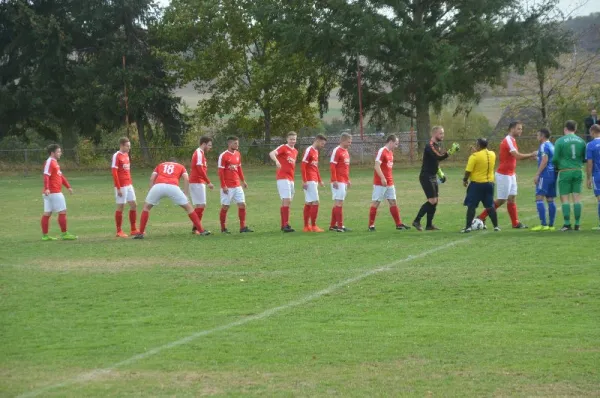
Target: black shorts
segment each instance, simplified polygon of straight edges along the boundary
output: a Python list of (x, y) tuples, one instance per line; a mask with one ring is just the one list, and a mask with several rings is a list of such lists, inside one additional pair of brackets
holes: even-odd
[(437, 177), (435, 176), (421, 174), (419, 178), (422, 187), (427, 199), (437, 198), (439, 195), (439, 189), (437, 179)]
[(485, 208), (492, 208), (494, 204), (494, 183), (481, 183), (471, 182), (468, 186), (465, 199), (463, 204), (468, 207), (477, 207), (481, 201)]

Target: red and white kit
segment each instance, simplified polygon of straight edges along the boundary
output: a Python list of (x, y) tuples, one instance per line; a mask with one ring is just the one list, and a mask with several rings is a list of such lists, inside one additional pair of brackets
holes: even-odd
[(510, 153), (514, 151), (518, 151), (518, 147), (515, 138), (509, 135), (507, 135), (500, 144), (499, 155), (499, 167), (496, 173), (496, 180), (497, 198), (506, 200), (511, 195), (517, 195), (517, 184), (516, 169), (517, 159)]
[[(337, 146), (332, 153), (330, 161), (330, 166), (332, 189), (332, 194), (333, 200), (345, 200), (347, 192), (347, 186), (349, 182), (350, 159), (349, 152), (345, 149), (339, 146)], [(336, 181), (338, 185), (336, 189), (333, 185)]]
[(318, 184), (322, 182), (319, 170), (319, 152), (312, 146), (310, 146), (305, 150), (301, 166), (303, 184), (308, 185), (304, 191), (305, 195), (305, 202), (309, 203), (311, 202), (319, 202)]
[(372, 200), (380, 202), (384, 200), (396, 200), (396, 192), (393, 179), (393, 169), (394, 157), (393, 152), (386, 147), (382, 147), (377, 153), (375, 160), (379, 164), (386, 181), (386, 185), (384, 186), (380, 177), (377, 172), (374, 172), (373, 189)]
[(277, 185), (279, 194), (281, 199), (292, 199), (295, 192), (294, 185), (295, 169), (295, 165), (298, 153), (297, 149), (286, 144), (277, 147), (275, 151), (277, 160), (278, 160), (281, 166), (276, 172)]
[(148, 193), (145, 202), (155, 206), (159, 203), (162, 198), (168, 197), (176, 204), (182, 206), (190, 202), (179, 186), (179, 181), (184, 174), (188, 174), (184, 166), (180, 164), (172, 162), (166, 162), (160, 164), (155, 168), (153, 173), (157, 175), (153, 185)]
[[(241, 161), (241, 154), (237, 151), (231, 151), (227, 150), (219, 156), (218, 164), (218, 168), (221, 185), (221, 204), (224, 205), (229, 206), (232, 201), (236, 203), (245, 203), (245, 197), (244, 192), (241, 186), (241, 181), (245, 180), (243, 173)], [(228, 192), (224, 193), (223, 188), (227, 188)]]
[(207, 159), (201, 148), (197, 148), (192, 157), (191, 163), (190, 184), (190, 193), (193, 206), (194, 205), (206, 205), (206, 185), (210, 183), (207, 173)]
[(50, 193), (49, 195), (43, 195), (44, 209), (45, 213), (66, 211), (66, 202), (62, 190), (63, 184), (66, 188), (70, 188), (70, 184), (61, 172), (60, 167), (56, 159), (49, 157), (45, 163), (43, 172), (44, 180), (44, 191), (49, 189)]
[[(124, 204), (128, 202), (136, 201), (136, 197), (132, 182), (130, 168), (131, 170), (129, 154), (118, 151), (112, 156), (112, 172), (115, 191), (115, 199), (117, 204)], [(120, 188), (122, 196), (117, 195)]]

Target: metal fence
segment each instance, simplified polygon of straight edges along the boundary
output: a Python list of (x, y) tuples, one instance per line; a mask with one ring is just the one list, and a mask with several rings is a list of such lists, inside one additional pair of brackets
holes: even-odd
[[(78, 170), (105, 170), (110, 168), (112, 156), (118, 148), (100, 148), (91, 146), (84, 149), (64, 149), (61, 164), (63, 169)], [(187, 166), (196, 147), (188, 146), (166, 146), (147, 148), (145, 157), (140, 147), (132, 148), (130, 154), (131, 160), (136, 168), (153, 167), (160, 162), (169, 160), (173, 158)], [(24, 173), (25, 174), (38, 172), (47, 158), (47, 152), (42, 149), (21, 149), (17, 150), (0, 150), (0, 170), (6, 172)], [(371, 136), (364, 139), (354, 138), (349, 150), (352, 164), (371, 164), (379, 148), (385, 145), (385, 137), (377, 136)], [(407, 165), (416, 165), (421, 163), (423, 147), (429, 142), (416, 140), (414, 136), (401, 135), (399, 148), (395, 152), (395, 162)], [(267, 145), (257, 142), (240, 144), (241, 159), (245, 165), (258, 165), (269, 163), (268, 153), (282, 143), (276, 142)], [(456, 140), (448, 139), (444, 143), (447, 147), (452, 142), (458, 142), (461, 146), (461, 150), (451, 158), (456, 162), (465, 162), (470, 154), (475, 140)], [(540, 146), (535, 137), (529, 136), (517, 139), (521, 152), (527, 153), (535, 150)], [(338, 139), (331, 137), (320, 155), (322, 161), (326, 162), (334, 148), (338, 145)], [(224, 143), (218, 143), (207, 156), (209, 163), (216, 164), (219, 154), (226, 149)], [(299, 151), (298, 163), (300, 162), (303, 152), (311, 143), (312, 139), (300, 139), (296, 147)], [(490, 149), (497, 151), (502, 137), (490, 139)]]

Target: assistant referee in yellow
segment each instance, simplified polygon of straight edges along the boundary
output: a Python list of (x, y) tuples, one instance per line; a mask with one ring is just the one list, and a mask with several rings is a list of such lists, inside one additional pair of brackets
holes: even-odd
[(467, 233), (471, 232), (471, 226), (476, 213), (476, 209), (481, 201), (487, 210), (494, 227), (494, 231), (499, 231), (497, 214), (495, 209), (493, 200), (494, 196), (494, 174), (496, 155), (493, 151), (488, 150), (488, 141), (484, 138), (479, 138), (476, 143), (475, 152), (470, 155), (465, 171), (463, 180), (463, 184), (467, 189), (464, 205), (467, 206), (466, 225), (460, 232)]

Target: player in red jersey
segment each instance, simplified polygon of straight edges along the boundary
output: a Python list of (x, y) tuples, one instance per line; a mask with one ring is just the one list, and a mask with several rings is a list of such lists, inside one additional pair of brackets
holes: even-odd
[[(522, 123), (518, 122), (510, 122), (508, 130), (508, 134), (503, 140), (500, 145), (499, 152), (499, 167), (496, 172), (496, 182), (497, 200), (493, 201), (496, 209), (507, 202), (507, 210), (511, 219), (512, 227), (516, 229), (521, 229), (528, 227), (519, 221), (516, 203), (517, 189), (516, 166), (517, 160), (529, 159), (538, 157), (536, 152), (525, 154), (520, 153), (516, 142), (516, 138), (521, 136), (523, 129)], [(477, 217), (484, 222), (489, 214), (486, 209)]]
[(43, 172), (44, 186), (43, 194), (44, 210), (41, 221), (42, 235), (42, 241), (54, 241), (58, 238), (48, 236), (49, 226), (49, 221), (52, 213), (58, 213), (58, 221), (61, 231), (61, 239), (66, 240), (74, 240), (78, 237), (72, 234), (67, 231), (66, 202), (62, 190), (63, 184), (72, 195), (73, 191), (68, 181), (61, 171), (58, 162), (62, 155), (62, 148), (57, 144), (52, 144), (47, 147), (49, 158), (46, 160)]
[(349, 177), (350, 161), (350, 156), (348, 150), (352, 142), (352, 136), (347, 133), (341, 133), (340, 144), (333, 150), (330, 161), (330, 167), (332, 190), (332, 194), (334, 202), (334, 206), (332, 210), (332, 216), (329, 230), (339, 232), (350, 232), (351, 230), (345, 227), (343, 221), (343, 203), (346, 197), (347, 189), (352, 185)]
[[(149, 217), (150, 210), (159, 203), (162, 198), (169, 197), (172, 202), (183, 208), (198, 231), (201, 231), (200, 221), (192, 206), (189, 202), (187, 196), (189, 192), (189, 176), (184, 166), (172, 159), (172, 161), (161, 163), (154, 170), (150, 178), (150, 189), (145, 200), (140, 222), (140, 232), (134, 236), (134, 239), (143, 239), (146, 227)], [(184, 192), (179, 186), (180, 179), (183, 179), (184, 187)]]
[(384, 199), (388, 200), (390, 212), (395, 222), (396, 230), (408, 230), (410, 228), (402, 223), (399, 210), (396, 199), (396, 192), (393, 179), (394, 150), (399, 146), (399, 139), (393, 134), (387, 137), (385, 146), (378, 150), (375, 160), (373, 190), (372, 199), (369, 216), (369, 231), (375, 231), (375, 221), (379, 205)]
[(324, 232), (324, 230), (318, 227), (316, 222), (318, 214), (319, 202), (318, 185), (324, 188), (324, 183), (322, 182), (319, 170), (319, 151), (323, 149), (328, 139), (322, 135), (317, 135), (312, 145), (307, 148), (304, 153), (301, 165), (303, 188), (305, 194), (304, 219), (304, 232)]
[(238, 213), (240, 224), (240, 233), (244, 233), (255, 232), (246, 226), (246, 212), (245, 195), (243, 189), (248, 187), (243, 172), (241, 165), (241, 155), (238, 150), (239, 146), (239, 137), (227, 137), (228, 149), (219, 155), (218, 166), (218, 170), (221, 186), (221, 206), (220, 216), (221, 232), (228, 234), (230, 233), (226, 227), (227, 212), (233, 200), (238, 206)]
[(296, 231), (289, 225), (290, 209), (291, 202), (295, 193), (294, 185), (295, 171), (295, 167), (298, 151), (295, 147), (297, 136), (296, 132), (291, 131), (287, 135), (287, 143), (278, 147), (269, 153), (270, 158), (275, 162), (277, 169), (276, 173), (277, 185), (282, 204), (280, 209), (281, 221), (281, 231), (287, 233)]
[[(207, 163), (206, 154), (212, 150), (212, 138), (204, 136), (199, 139), (199, 146), (194, 152), (191, 162), (190, 185), (190, 191), (192, 203), (195, 207), (195, 213), (197, 214), (200, 221), (200, 226), (202, 227), (201, 223), (206, 203), (206, 188), (214, 189), (214, 185), (210, 181), (207, 174)], [(200, 235), (210, 235), (211, 232), (203, 229), (199, 230)], [(192, 230), (194, 234), (197, 230), (195, 225)]]
[(115, 212), (116, 236), (123, 238), (129, 236), (122, 231), (122, 222), (125, 203), (129, 204), (129, 216), (131, 236), (140, 232), (136, 229), (137, 210), (136, 197), (132, 182), (130, 170), (130, 160), (129, 153), (131, 146), (130, 141), (127, 137), (119, 138), (120, 150), (115, 153), (112, 158), (112, 173), (115, 190), (115, 198), (117, 207)]

